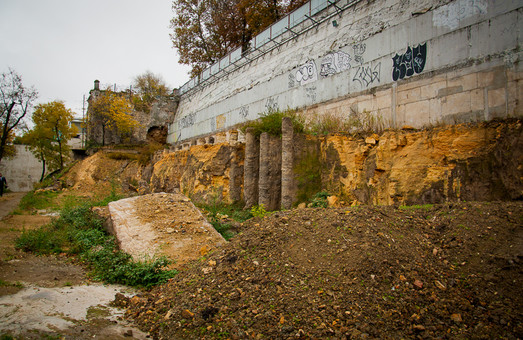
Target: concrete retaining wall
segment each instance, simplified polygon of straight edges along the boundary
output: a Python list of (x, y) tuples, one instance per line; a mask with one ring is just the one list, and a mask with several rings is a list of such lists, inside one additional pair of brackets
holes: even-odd
[[(521, 0), (470, 0), (440, 1), (424, 0), (409, 2), (397, 0), (357, 1), (342, 11), (268, 53), (208, 85), (204, 84), (182, 95), (175, 120), (169, 127), (168, 142), (173, 143), (231, 128), (237, 124), (258, 118), (262, 114), (273, 109), (299, 108), (313, 114), (331, 113), (343, 115), (366, 113), (380, 118), (387, 126), (400, 127), (407, 124), (417, 127), (444, 122), (474, 121), (514, 115), (522, 116), (521, 103), (523, 99), (521, 86), (520, 43), (523, 25)], [(339, 8), (348, 1), (337, 1)]]
[(16, 156), (11, 159), (4, 158), (0, 164), (0, 172), (6, 177), (9, 189), (14, 192), (28, 192), (33, 189), (33, 185), (40, 180), (42, 169), (42, 163), (34, 157), (32, 153), (26, 149), (25, 145), (15, 145), (16, 151)]

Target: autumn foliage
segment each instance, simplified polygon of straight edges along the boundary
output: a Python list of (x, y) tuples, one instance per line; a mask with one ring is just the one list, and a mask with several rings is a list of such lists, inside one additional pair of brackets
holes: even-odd
[(115, 93), (108, 87), (107, 89), (94, 96), (91, 101), (89, 107), (87, 120), (88, 124), (89, 137), (92, 141), (96, 131), (100, 131), (100, 139), (98, 140), (102, 145), (106, 145), (106, 138), (109, 132), (118, 135), (121, 140), (129, 139), (134, 128), (138, 127), (139, 124), (132, 115), (133, 109), (132, 105), (128, 98), (123, 93)]
[(173, 32), (171, 36), (174, 48), (178, 51), (180, 58), (180, 63), (192, 66), (191, 75), (195, 76), (207, 67), (213, 64), (233, 50), (240, 47), (245, 51), (249, 48), (250, 40), (259, 33), (288, 13), (307, 2), (306, 0), (173, 0), (173, 7), (176, 16), (170, 21)]

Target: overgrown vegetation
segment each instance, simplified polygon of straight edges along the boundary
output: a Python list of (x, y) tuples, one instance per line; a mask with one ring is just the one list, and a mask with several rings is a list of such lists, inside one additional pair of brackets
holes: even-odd
[(328, 206), (328, 202), (327, 198), (331, 195), (326, 191), (320, 191), (314, 195), (310, 203), (310, 207), (317, 208), (327, 208)]
[(253, 217), (252, 212), (247, 210), (243, 210), (243, 204), (239, 203), (235, 204), (227, 204), (217, 199), (213, 199), (210, 203), (200, 202), (195, 202), (195, 205), (206, 213), (207, 218), (213, 227), (227, 240), (229, 240), (236, 235), (234, 228), (234, 224), (243, 222)]
[(321, 170), (322, 170), (319, 152), (320, 151), (315, 148), (308, 151), (304, 156), (297, 160), (293, 170), (296, 176), (297, 186), (298, 189), (297, 194), (297, 203), (308, 202), (313, 196), (313, 195), (321, 190)]
[(383, 131), (385, 127), (385, 123), (381, 115), (375, 115), (368, 111), (357, 112), (351, 109), (350, 114), (341, 114), (327, 113), (305, 116), (304, 114), (292, 109), (288, 109), (284, 111), (276, 110), (271, 110), (264, 114), (257, 120), (245, 124), (242, 128), (243, 132), (248, 128), (252, 128), (253, 134), (257, 136), (264, 132), (277, 136), (281, 136), (282, 119), (285, 117), (290, 117), (293, 123), (294, 131), (298, 133), (303, 133), (313, 135), (325, 135), (337, 133), (379, 133)]
[(268, 213), (266, 210), (264, 205), (263, 204), (259, 204), (252, 207), (251, 210), (250, 210), (253, 217), (258, 217), (262, 218), (268, 214)]
[(39, 192), (31, 191), (22, 198), (17, 209), (14, 210), (13, 214), (20, 214), (24, 211), (33, 211), (47, 209), (55, 207), (54, 199), (58, 196), (59, 192), (55, 191), (43, 191)]
[(276, 110), (270, 110), (266, 113), (262, 115), (258, 120), (252, 121), (244, 125), (241, 130), (246, 131), (247, 128), (252, 128), (252, 131), (255, 136), (258, 136), (265, 132), (269, 133), (270, 135), (281, 136), (282, 132), (282, 122), (283, 118), (287, 117), (291, 118), (295, 132), (304, 132), (304, 123), (302, 117), (298, 115), (296, 110), (289, 109), (284, 111)]
[[(86, 203), (81, 205), (62, 209), (60, 217), (49, 224), (34, 230), (24, 231), (16, 241), (15, 248), (38, 254), (51, 254), (64, 253), (77, 256), (90, 267), (92, 276), (96, 279), (109, 283), (116, 283), (139, 287), (149, 288), (155, 285), (166, 282), (169, 278), (173, 277), (176, 271), (165, 269), (171, 263), (164, 257), (136, 261), (128, 254), (118, 249), (116, 241), (113, 237), (108, 235), (103, 228), (103, 222), (92, 210), (93, 203)], [(98, 203), (107, 203), (111, 198), (107, 198)]]

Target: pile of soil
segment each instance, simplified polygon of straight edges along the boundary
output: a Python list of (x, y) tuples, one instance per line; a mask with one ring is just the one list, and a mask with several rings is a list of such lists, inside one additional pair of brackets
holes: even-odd
[(405, 209), (390, 207), (368, 207), (289, 210), (246, 222), (241, 233), (226, 245), (209, 255), (191, 263), (188, 269), (181, 272), (167, 284), (124, 302), (129, 307), (125, 315), (158, 339), (229, 339), (344, 338), (500, 338), (514, 339), (523, 337), (522, 259), (523, 253), (523, 203), (461, 203)]

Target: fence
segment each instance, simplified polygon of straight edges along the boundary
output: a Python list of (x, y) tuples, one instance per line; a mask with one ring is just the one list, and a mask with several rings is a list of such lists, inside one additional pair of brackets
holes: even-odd
[[(179, 91), (182, 95), (199, 86), (232, 72), (245, 64), (263, 55), (273, 49), (284, 43), (295, 36), (299, 35), (342, 11), (361, 0), (311, 0), (311, 1), (292, 12), (253, 38), (250, 43), (251, 49), (242, 53), (241, 47), (233, 51), (223, 58), (200, 73), (200, 75), (191, 79), (181, 87)], [(320, 12), (333, 7), (333, 12), (321, 18), (315, 18)], [(303, 25), (306, 21), (310, 21), (310, 25)]]

